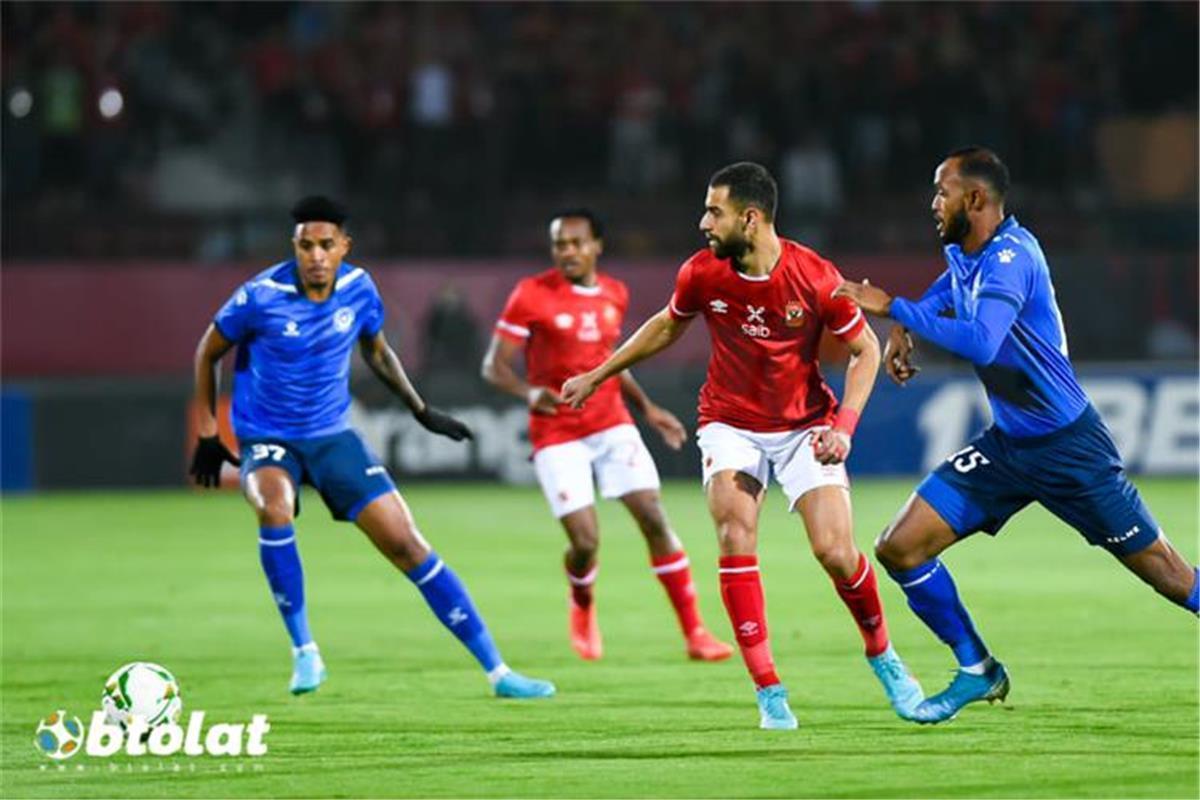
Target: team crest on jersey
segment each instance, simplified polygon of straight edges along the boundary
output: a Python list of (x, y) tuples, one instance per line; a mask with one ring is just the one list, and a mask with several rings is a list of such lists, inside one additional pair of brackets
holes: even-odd
[(555, 315), (554, 319), (554, 323), (556, 327), (563, 330), (568, 329), (574, 324), (574, 317), (568, 313), (560, 313)]
[(355, 319), (355, 313), (353, 309), (349, 307), (343, 307), (336, 310), (333, 320), (333, 324), (336, 331), (340, 333), (344, 333), (350, 330), (354, 323)]
[(789, 327), (800, 327), (803, 323), (803, 318), (804, 310), (801, 301), (789, 301), (785, 307), (785, 325)]
[(615, 322), (618, 316), (618, 310), (612, 305), (610, 304), (605, 306), (604, 311), (604, 315), (606, 322), (611, 323)]

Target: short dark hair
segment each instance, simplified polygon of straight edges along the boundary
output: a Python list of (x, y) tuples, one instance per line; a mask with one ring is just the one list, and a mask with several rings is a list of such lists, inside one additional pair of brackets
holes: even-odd
[(573, 207), (560, 210), (553, 214), (550, 219), (551, 224), (556, 220), (567, 218), (577, 218), (586, 220), (589, 224), (591, 231), (593, 237), (598, 240), (603, 240), (604, 236), (604, 224), (601, 218), (591, 209), (584, 207)]
[(739, 162), (727, 166), (717, 171), (708, 182), (710, 187), (727, 186), (729, 191), (729, 197), (742, 206), (751, 205), (758, 207), (769, 222), (774, 219), (778, 201), (778, 187), (776, 181), (765, 167), (753, 162)]
[(959, 171), (961, 175), (982, 180), (987, 183), (1001, 200), (1005, 199), (1010, 187), (1010, 174), (1008, 168), (994, 151), (981, 146), (973, 145), (956, 149), (947, 155), (946, 159), (954, 158), (959, 160)]
[(294, 205), (291, 211), (292, 218), (297, 225), (309, 222), (328, 222), (342, 227), (348, 217), (348, 213), (342, 204), (325, 196), (313, 195), (302, 198)]

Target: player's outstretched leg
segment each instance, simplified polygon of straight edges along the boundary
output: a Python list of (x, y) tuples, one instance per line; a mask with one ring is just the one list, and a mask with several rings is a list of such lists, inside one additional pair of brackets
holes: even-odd
[(505, 664), (489, 631), (462, 582), (450, 567), (430, 549), (416, 528), (408, 508), (397, 491), (370, 502), (354, 520), (384, 555), (403, 571), (418, 589), (437, 618), (466, 648), (483, 668), (496, 696), (510, 698), (536, 698), (553, 696), (556, 690), (552, 683), (527, 677), (515, 672)]
[(688, 657), (694, 660), (717, 661), (729, 658), (734, 651), (730, 645), (719, 640), (708, 631), (704, 624), (698, 608), (697, 597), (690, 569), (690, 562), (678, 538), (670, 528), (657, 490), (650, 489), (630, 492), (621, 497), (645, 537), (650, 554), (652, 570), (662, 585), (672, 605), (685, 640)]
[(876, 544), (876, 555), (905, 593), (910, 607), (938, 638), (951, 648), (960, 668), (948, 688), (918, 704), (911, 717), (919, 723), (938, 723), (951, 719), (966, 705), (973, 702), (1005, 700), (1010, 688), (1009, 676), (1003, 665), (992, 657), (975, 628), (972, 619), (959, 598), (955, 584), (947, 567), (935, 556), (958, 539), (951, 528), (920, 495), (914, 494)]
[(1160, 534), (1151, 544), (1136, 552), (1118, 556), (1127, 568), (1169, 600), (1195, 614), (1200, 613), (1200, 570), (1186, 561), (1173, 547), (1164, 535)]
[(296, 543), (293, 523), (295, 489), (287, 472), (277, 467), (267, 467), (248, 473), (245, 482), (245, 495), (259, 518), (259, 546), (260, 562), (293, 646), (293, 668), (288, 691), (297, 695), (315, 691), (327, 677), (327, 671), (309, 627), (305, 597), (304, 574)]
[(808, 490), (797, 499), (795, 507), (802, 517), (813, 553), (833, 582), (835, 590), (849, 611), (863, 639), (867, 662), (882, 686), (890, 705), (901, 718), (911, 719), (916, 707), (925, 698), (921, 686), (909, 672), (891, 643), (875, 573), (868, 559), (858, 549), (853, 540), (851, 507), (848, 492), (842, 485), (822, 485)]
[(560, 518), (569, 542), (564, 558), (564, 568), (570, 589), (568, 600), (568, 623), (571, 646), (583, 660), (599, 660), (603, 653), (603, 644), (597, 618), (594, 591), (598, 570), (597, 554), (599, 540), (598, 523), (594, 506), (590, 505), (571, 512)]

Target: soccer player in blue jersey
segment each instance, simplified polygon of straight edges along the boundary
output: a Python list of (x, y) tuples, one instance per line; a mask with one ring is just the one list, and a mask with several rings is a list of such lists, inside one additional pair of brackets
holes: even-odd
[(843, 283), (834, 294), (852, 298), (864, 311), (896, 320), (883, 356), (889, 375), (901, 385), (915, 375), (909, 331), (971, 361), (985, 388), (995, 423), (928, 475), (878, 540), (875, 554), (906, 594), (910, 607), (954, 653), (960, 668), (947, 689), (918, 705), (913, 718), (920, 723), (937, 723), (953, 718), (966, 703), (1006, 698), (1010, 683), (1006, 668), (990, 654), (957, 593), (954, 582), (938, 554), (981, 529), (994, 536), (1011, 516), (1035, 500), (1076, 529), (1093, 545), (1103, 547), (1164, 597), (1196, 614), (1198, 609), (1200, 572), (1173, 548), (1125, 473), (1111, 435), (1075, 378), (1046, 259), (1035, 236), (1004, 211), (1010, 173), (993, 151), (970, 146), (951, 153), (936, 169), (932, 209), (948, 267), (917, 302), (892, 297), (870, 283)]
[(368, 272), (343, 260), (351, 247), (342, 206), (324, 197), (308, 197), (294, 206), (294, 258), (269, 268), (240, 287), (216, 315), (199, 342), (195, 358), (195, 395), (200, 412), (199, 439), (191, 470), (198, 484), (217, 486), (222, 462), (240, 463), (219, 441), (215, 407), (219, 359), (236, 344), (232, 422), (239, 442), (242, 491), (258, 517), (260, 561), (293, 645), (293, 672), (289, 688), (294, 695), (313, 691), (326, 679), (326, 670), (308, 624), (303, 573), (293, 530), (300, 483), (314, 485), (335, 519), (355, 522), (379, 551), (413, 582), (437, 617), (480, 663), (497, 696), (523, 698), (552, 696), (553, 684), (528, 678), (508, 668), (460, 579), (423, 538), (387, 470), (349, 425), (351, 353), (356, 343), (371, 369), (410, 409), (425, 429), (456, 441), (472, 438), (468, 426), (428, 405), (415, 390), (383, 332), (384, 304)]

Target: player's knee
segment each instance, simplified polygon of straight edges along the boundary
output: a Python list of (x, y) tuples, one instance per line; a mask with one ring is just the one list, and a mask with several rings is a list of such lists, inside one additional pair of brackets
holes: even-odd
[(412, 570), (421, 564), (428, 557), (429, 551), (422, 538), (413, 531), (398, 531), (381, 542), (380, 548), (388, 559), (395, 565), (405, 571)]
[(719, 546), (722, 554), (740, 554), (753, 553), (756, 546), (756, 536), (753, 528), (738, 520), (729, 519), (719, 522), (717, 527)]
[(260, 525), (267, 527), (282, 527), (292, 523), (294, 515), (294, 508), (290, 498), (281, 497), (267, 499), (256, 505), (255, 509)]
[(673, 536), (665, 515), (660, 506), (656, 505), (648, 509), (644, 509), (635, 515), (636, 520), (643, 535), (649, 540), (666, 539)]
[(889, 571), (905, 571), (919, 566), (927, 560), (923, 555), (903, 546), (894, 534), (894, 529), (890, 527), (883, 531), (875, 542), (874, 553), (877, 561)]
[(812, 548), (814, 556), (826, 572), (837, 577), (848, 577), (856, 571), (858, 566), (858, 552), (851, 541), (844, 541), (833, 540), (825, 542), (814, 543)]
[(599, 538), (597, 534), (593, 532), (589, 532), (584, 534), (571, 537), (569, 552), (572, 559), (584, 563), (589, 562), (595, 558), (598, 552), (599, 546)]

